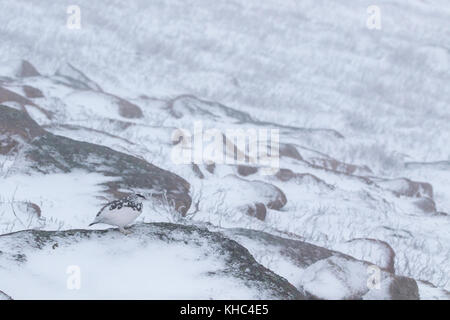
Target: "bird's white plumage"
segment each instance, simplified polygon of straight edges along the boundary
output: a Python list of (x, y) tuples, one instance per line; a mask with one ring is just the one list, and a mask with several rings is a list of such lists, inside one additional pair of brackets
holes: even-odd
[(124, 227), (132, 223), (142, 212), (143, 207), (141, 199), (145, 199), (145, 197), (139, 194), (134, 194), (121, 199), (113, 201), (104, 206), (96, 216), (94, 221), (91, 225), (99, 223), (110, 224), (108, 225), (118, 226), (121, 232), (126, 233)]
[(104, 223), (117, 226), (122, 227), (126, 226), (134, 221), (141, 213), (141, 211), (134, 210), (129, 207), (122, 207), (121, 209), (109, 210), (105, 210), (98, 216), (99, 220), (98, 222)]

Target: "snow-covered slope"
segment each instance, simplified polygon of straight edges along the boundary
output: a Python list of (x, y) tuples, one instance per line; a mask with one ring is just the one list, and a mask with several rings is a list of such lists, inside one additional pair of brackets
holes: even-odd
[[(93, 231), (85, 230), (72, 230), (55, 232), (39, 231), (24, 231), (0, 236), (0, 276), (2, 288), (15, 299), (237, 299), (303, 299), (311, 296), (299, 291), (284, 279), (257, 263), (245, 248), (219, 234), (195, 227), (170, 224), (142, 224), (132, 228), (133, 235), (125, 237), (116, 230)], [(71, 278), (66, 275), (75, 271), (77, 279), (70, 282)]]
[(324, 299), (419, 299), (420, 293), (415, 280), (397, 276), (389, 270), (384, 269), (380, 270), (380, 288), (371, 288), (367, 286), (371, 263), (365, 261), (357, 260), (350, 256), (310, 244), (302, 241), (283, 238), (258, 231), (243, 229), (228, 229), (223, 231), (227, 236), (235, 240), (247, 248), (260, 263), (287, 279), (301, 290), (306, 290), (317, 297)]
[[(13, 109), (22, 120), (29, 116), (35, 121), (0, 127), (0, 233), (35, 228), (45, 230), (84, 228), (103, 202), (136, 188), (145, 188), (160, 201), (148, 201), (139, 222), (207, 223), (222, 228), (244, 228), (303, 241), (381, 266), (395, 276), (417, 279), (421, 298), (446, 298), (450, 285), (450, 146), (450, 106), (450, 41), (450, 8), (444, 0), (380, 1), (382, 30), (371, 30), (366, 27), (368, 1), (274, 1), (190, 1), (151, 2), (138, 0), (125, 4), (119, 1), (78, 1), (81, 11), (81, 30), (66, 29), (66, 4), (45, 0), (38, 5), (25, 0), (1, 1), (0, 18), (8, 23), (0, 24), (0, 104), (0, 117)], [(240, 164), (176, 164), (171, 151), (188, 137), (172, 138), (183, 129), (192, 131), (199, 120), (205, 129), (216, 129), (223, 138), (223, 151), (237, 149), (238, 153), (250, 156), (229, 137), (227, 129), (278, 129), (280, 133), (280, 169), (267, 176), (260, 163)], [(308, 275), (319, 273), (330, 280), (330, 261), (320, 261)], [(38, 151), (33, 158), (34, 168), (23, 155), (30, 146)], [(352, 295), (341, 288), (327, 298), (346, 298)], [(301, 276), (295, 268), (292, 276), (270, 268), (293, 282)], [(152, 168), (144, 180), (135, 179), (142, 168)], [(251, 242), (256, 251), (264, 249), (264, 244)]]
[(4, 293), (5, 292), (0, 291), (0, 300), (11, 300), (11, 297)]

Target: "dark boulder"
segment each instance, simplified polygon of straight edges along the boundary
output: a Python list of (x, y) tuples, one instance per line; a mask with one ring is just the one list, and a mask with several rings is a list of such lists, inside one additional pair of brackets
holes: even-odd
[(23, 88), (22, 88), (27, 98), (40, 98), (44, 97), (44, 96), (41, 90), (38, 89), (27, 85), (24, 85)]
[(74, 140), (49, 133), (44, 130), (25, 113), (5, 106), (0, 106), (0, 132), (2, 139), (0, 153), (4, 154), (9, 152), (13, 152), (13, 148), (23, 149), (25, 159), (29, 160), (28, 165), (29, 170), (42, 173), (61, 172), (70, 172), (76, 169), (81, 169), (90, 172), (100, 173), (108, 177), (116, 177), (120, 179), (105, 183), (110, 193), (116, 197), (120, 197), (126, 195), (120, 190), (134, 188), (148, 190), (157, 198), (165, 197), (180, 213), (185, 214), (191, 205), (191, 199), (189, 195), (190, 184), (180, 177), (168, 171), (159, 168), (141, 159), (98, 145)]
[(245, 177), (246, 176), (248, 176), (254, 174), (258, 172), (258, 168), (256, 167), (242, 165), (238, 165), (237, 170), (238, 170), (238, 174)]
[[(312, 297), (306, 292), (301, 292), (285, 279), (258, 263), (245, 247), (217, 232), (194, 226), (165, 223), (143, 223), (130, 227), (131, 234), (124, 236), (114, 229), (100, 230), (81, 230), (49, 231), (27, 230), (0, 236), (0, 276), (7, 276), (21, 272), (26, 279), (31, 279), (28, 288), (38, 290), (41, 286), (40, 280), (32, 277), (33, 272), (30, 266), (35, 258), (46, 257), (50, 268), (58, 268), (51, 261), (62, 251), (71, 252), (84, 259), (94, 259), (104, 263), (117, 260), (122, 254), (129, 262), (122, 271), (127, 274), (136, 273), (133, 279), (150, 276), (169, 281), (186, 281), (186, 285), (197, 279), (200, 283), (198, 290), (194, 293), (202, 297), (216, 298), (216, 294), (236, 295), (236, 286), (243, 286), (245, 295), (251, 294), (266, 299), (307, 299)], [(170, 271), (162, 272), (160, 264), (152, 262), (152, 252), (164, 252), (160, 257), (163, 265), (174, 264), (181, 268), (188, 268), (189, 272), (172, 275)], [(116, 297), (125, 297), (131, 293), (126, 291), (136, 289), (135, 284), (127, 282), (118, 276), (116, 283), (119, 290), (114, 293)], [(83, 268), (83, 272), (86, 277), (97, 276), (97, 281), (110, 281), (107, 277), (98, 277), (97, 272), (102, 268), (94, 263)], [(150, 286), (142, 292), (150, 294), (162, 296), (166, 295), (177, 296), (176, 291), (172, 292), (156, 286)], [(119, 248), (126, 242), (128, 247), (135, 248), (139, 254), (129, 255), (128, 251), (124, 252), (116, 249), (105, 250), (105, 244), (110, 248)], [(200, 258), (221, 262), (211, 264), (198, 268)], [(98, 298), (94, 289), (88, 293), (94, 298)], [(63, 285), (54, 289), (68, 291)], [(106, 287), (116, 288), (114, 284), (109, 283)], [(92, 250), (83, 250), (87, 244)], [(54, 292), (55, 297), (62, 292)]]

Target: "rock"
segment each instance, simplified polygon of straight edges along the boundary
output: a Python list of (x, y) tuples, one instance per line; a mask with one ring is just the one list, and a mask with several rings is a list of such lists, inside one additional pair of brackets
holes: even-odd
[(121, 197), (126, 194), (119, 190), (134, 188), (147, 190), (158, 198), (165, 197), (180, 213), (185, 214), (191, 205), (191, 199), (189, 195), (190, 186), (185, 180), (174, 174), (154, 166), (143, 160), (111, 149), (107, 147), (74, 140), (49, 133), (44, 130), (25, 113), (5, 106), (0, 106), (0, 136), (7, 141), (0, 141), (1, 145), (0, 153), (5, 154), (11, 151), (13, 147), (21, 145), (24, 155), (24, 159), (28, 160), (27, 165), (20, 166), (20, 170), (28, 169), (35, 172), (48, 173), (62, 172), (67, 173), (77, 169), (100, 173), (109, 177), (119, 177), (119, 180), (105, 183), (110, 193), (116, 197)]
[(255, 256), (261, 256), (261, 254), (266, 253), (272, 256), (281, 256), (285, 260), (301, 269), (304, 269), (309, 266), (318, 261), (325, 259), (334, 255), (345, 256), (337, 252), (299, 240), (295, 240), (273, 235), (262, 231), (253, 230), (241, 228), (230, 228), (223, 231), (227, 236), (242, 244), (244, 246)]
[(90, 79), (82, 72), (71, 64), (67, 63), (60, 66), (58, 70), (56, 71), (55, 75), (62, 78), (63, 82), (71, 87), (83, 90), (87, 90), (102, 91), (101, 87), (96, 83)]
[(8, 136), (12, 139), (19, 137), (25, 141), (25, 142), (30, 143), (36, 138), (43, 135), (47, 132), (43, 129), (33, 120), (26, 114), (15, 109), (0, 105), (0, 134), (3, 136)]
[[(6, 155), (16, 149), (22, 141), (29, 143), (35, 138), (44, 134), (45, 134), (45, 130), (43, 129), (29, 117), (24, 113), (8, 107), (0, 105), (0, 155)], [(0, 87), (0, 97), (1, 95), (1, 89)]]
[(386, 179), (375, 181), (377, 185), (383, 188), (392, 192), (398, 196), (416, 197), (418, 198), (423, 197), (427, 197), (433, 200), (433, 189), (432, 185), (426, 182), (421, 182), (413, 181), (409, 179), (405, 178), (399, 178), (397, 179), (392, 179), (390, 180)]
[(414, 201), (414, 205), (418, 208), (425, 213), (435, 213), (436, 211), (436, 205), (433, 199), (426, 197), (422, 197)]
[(305, 269), (301, 276), (300, 283), (305, 289), (320, 298), (336, 300), (349, 299), (358, 299), (368, 291), (367, 282), (367, 266), (356, 260), (348, 259), (332, 256), (332, 257), (318, 261)]
[(250, 216), (256, 217), (258, 219), (262, 221), (264, 221), (266, 217), (267, 212), (266, 207), (264, 204), (260, 203), (253, 203), (255, 204), (251, 204), (246, 207), (246, 213)]
[(392, 299), (417, 298), (415, 280), (394, 275), (386, 270), (380, 269), (380, 279), (381, 285), (380, 289), (369, 290), (368, 281), (371, 273), (369, 268), (372, 264), (342, 253), (311, 244), (303, 241), (285, 238), (260, 231), (237, 228), (223, 230), (224, 234), (247, 248), (257, 261), (286, 279), (300, 290), (308, 292), (315, 297), (325, 299)]
[(329, 170), (339, 172), (349, 175), (369, 175), (373, 174), (372, 170), (366, 166), (359, 166), (342, 162), (332, 158), (312, 158), (307, 160), (315, 167), (320, 167)]
[(281, 157), (287, 157), (301, 161), (303, 159), (295, 146), (290, 144), (280, 144), (280, 146), (279, 153)]
[(19, 78), (24, 78), (29, 77), (40, 76), (39, 72), (36, 69), (31, 63), (25, 60), (16, 59), (10, 60), (2, 63), (0, 67), (0, 76), (6, 76), (12, 78), (18, 77)]
[[(74, 299), (78, 298), (93, 299), (97, 298), (108, 299), (132, 298), (147, 299), (177, 299), (189, 297), (193, 299), (304, 299), (312, 297), (307, 293), (302, 293), (283, 278), (256, 262), (252, 255), (241, 245), (217, 232), (212, 232), (199, 227), (166, 223), (135, 224), (130, 230), (132, 234), (126, 236), (113, 229), (92, 231), (87, 230), (47, 231), (27, 230), (0, 236), (0, 276), (4, 288), (14, 293), (16, 298), (62, 299)], [(82, 290), (67, 290), (66, 277), (60, 278), (68, 266), (80, 268)], [(26, 288), (15, 285), (17, 277), (25, 280), (27, 284)], [(41, 276), (47, 277), (46, 286), (42, 286)], [(41, 259), (47, 260), (45, 269), (42, 269)], [(37, 269), (41, 270), (39, 276), (35, 274)]]
[(287, 202), (285, 194), (277, 187), (269, 183), (257, 180), (250, 181), (232, 174), (228, 174), (217, 180), (212, 179), (208, 179), (207, 184), (203, 189), (202, 199), (208, 199), (211, 201), (202, 201), (200, 204), (200, 211), (216, 213), (218, 218), (223, 214), (237, 214), (236, 217), (240, 216), (244, 214), (264, 220), (267, 213), (267, 209), (278, 210), (282, 208)]
[(371, 289), (362, 297), (365, 300), (418, 300), (420, 299), (418, 287), (417, 282), (413, 279), (407, 277), (391, 275), (387, 275), (389, 276), (383, 278), (379, 286)]
[(418, 286), (415, 280), (407, 277), (400, 276), (396, 276), (390, 281), (389, 292), (392, 300), (419, 300)]
[(45, 115), (48, 119), (52, 118), (52, 113), (42, 108), (30, 100), (14, 92), (4, 88), (0, 87), (0, 104), (3, 103), (10, 102), (14, 102), (21, 106), (22, 110), (26, 110), (25, 106), (29, 106), (33, 107), (37, 109)]
[(317, 187), (321, 189), (326, 189), (330, 191), (335, 189), (334, 186), (327, 183), (323, 180), (319, 178), (314, 175), (307, 173), (296, 173), (289, 169), (282, 168), (275, 174), (276, 178), (283, 182), (294, 181), (298, 185), (309, 185)]
[(450, 292), (444, 289), (436, 287), (436, 286), (429, 282), (428, 281), (418, 280), (417, 282), (416, 280), (419, 290), (419, 295), (421, 300), (450, 300)]
[(2, 87), (0, 87), (0, 103), (9, 102), (15, 102), (21, 106), (24, 107), (25, 105), (29, 105), (31, 106), (36, 105), (32, 101), (14, 92)]
[(251, 203), (263, 203), (267, 208), (277, 210), (281, 209), (287, 202), (287, 199), (285, 195), (280, 189), (273, 185), (265, 182), (256, 180), (248, 181), (233, 175), (228, 175), (222, 179), (222, 183), (228, 186), (226, 193), (227, 203), (247, 205), (251, 200)]
[(27, 77), (40, 76), (40, 74), (32, 64), (25, 60), (22, 60), (21, 66), (17, 75), (20, 77)]
[[(201, 119), (206, 122), (219, 122), (223, 124), (244, 124), (266, 128), (275, 128), (280, 129), (282, 133), (293, 134), (306, 134), (309, 136), (318, 136), (325, 137), (329, 139), (341, 139), (345, 137), (334, 129), (310, 128), (306, 128), (280, 125), (272, 122), (262, 121), (255, 119), (248, 113), (227, 106), (217, 102), (200, 99), (193, 95), (189, 94), (184, 94), (167, 101), (167, 109), (170, 115), (175, 119)], [(288, 146), (286, 150), (285, 156), (300, 160), (301, 158), (294, 148)], [(280, 144), (280, 151), (283, 150), (283, 144)]]
[(366, 261), (376, 265), (385, 270), (391, 273), (395, 273), (395, 253), (393, 249), (387, 242), (380, 240), (376, 239), (364, 238), (357, 238), (348, 241), (337, 244), (333, 248), (339, 251), (349, 255), (358, 259)]
[(276, 177), (280, 180), (284, 182), (291, 180), (295, 175), (295, 174), (292, 170), (288, 169), (281, 169), (276, 173)]
[(44, 96), (41, 90), (38, 89), (27, 85), (24, 85), (22, 88), (27, 98), (40, 98), (44, 97)]
[(0, 292), (0, 300), (13, 300), (10, 296), (1, 291)]
[(117, 97), (116, 98), (118, 99), (117, 103), (119, 107), (119, 113), (122, 117), (130, 119), (135, 119), (142, 118), (143, 116), (142, 110), (136, 105), (124, 99)]
[[(78, 112), (89, 112), (96, 116), (106, 118), (117, 120), (123, 120), (123, 118), (130, 119), (139, 119), (143, 117), (143, 113), (139, 106), (115, 95), (103, 92), (88, 90), (76, 90), (65, 97), (64, 101), (67, 106), (71, 108), (71, 112), (78, 114)], [(127, 125), (132, 125), (132, 122), (128, 122)]]
[(206, 163), (205, 168), (209, 173), (213, 174), (215, 170), (216, 165), (214, 164), (216, 163), (209, 163), (211, 164), (207, 164)]
[(256, 167), (247, 166), (243, 165), (238, 165), (237, 170), (238, 170), (238, 174), (245, 177), (256, 173), (257, 171), (258, 173), (258, 168)]
[(194, 163), (191, 163), (191, 167), (196, 176), (200, 179), (204, 179), (205, 178), (198, 165)]
[(202, 115), (205, 121), (207, 119), (215, 120), (219, 118), (222, 118), (235, 123), (250, 122), (254, 122), (251, 116), (247, 113), (236, 110), (228, 107), (219, 103), (199, 99), (192, 95), (181, 95), (169, 101), (167, 106), (170, 113), (174, 118), (179, 119), (189, 116), (197, 116)]

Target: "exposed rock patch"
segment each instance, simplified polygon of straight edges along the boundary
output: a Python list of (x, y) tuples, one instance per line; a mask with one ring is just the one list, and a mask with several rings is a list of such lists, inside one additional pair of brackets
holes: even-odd
[[(90, 172), (97, 172), (109, 177), (116, 177), (120, 180), (106, 183), (110, 193), (117, 198), (125, 194), (120, 190), (134, 188), (147, 190), (157, 197), (166, 197), (182, 215), (189, 209), (191, 202), (189, 194), (189, 185), (186, 181), (174, 174), (152, 165), (143, 160), (111, 149), (106, 147), (54, 135), (45, 131), (25, 113), (8, 107), (0, 106), (0, 134), (7, 137), (6, 146), (1, 149), (3, 154), (7, 153), (12, 149), (10, 144), (17, 146), (26, 142), (25, 158), (29, 160), (28, 167), (32, 171), (44, 173), (57, 172), (70, 172), (75, 169), (81, 169)], [(13, 138), (18, 135), (21, 139)]]
[(0, 87), (0, 105), (1, 103), (10, 102), (14, 102), (18, 104), (22, 107), (22, 110), (26, 110), (24, 106), (31, 106), (37, 109), (41, 112), (48, 118), (50, 119), (52, 117), (52, 113), (42, 108), (30, 100), (14, 92), (9, 90), (2, 87)]
[(243, 229), (227, 229), (222, 231), (229, 237), (246, 246), (259, 262), (287, 279), (301, 290), (305, 290), (317, 297), (327, 299), (418, 299), (417, 283), (413, 279), (397, 276), (385, 269), (381, 269), (380, 277), (381, 289), (370, 289), (367, 284), (369, 275), (368, 268), (372, 264), (365, 261), (358, 260), (348, 255), (311, 244), (303, 241), (284, 238), (259, 231)]
[(12, 298), (8, 295), (1, 291), (0, 292), (0, 300), (12, 300)]
[(352, 256), (358, 259), (367, 261), (377, 265), (387, 271), (391, 273), (395, 273), (395, 252), (391, 246), (387, 242), (380, 240), (376, 239), (364, 238), (356, 238), (336, 245), (335, 249)]
[[(169, 282), (175, 279), (183, 283), (196, 282), (196, 290), (188, 292), (201, 299), (233, 297), (238, 287), (243, 297), (258, 299), (305, 299), (313, 297), (306, 292), (298, 290), (283, 278), (256, 262), (246, 248), (217, 232), (212, 232), (199, 227), (165, 223), (137, 224), (131, 228), (132, 234), (125, 236), (113, 229), (92, 231), (87, 230), (43, 231), (28, 230), (0, 236), (0, 277), (4, 279), (14, 276), (20, 275), (27, 279), (29, 292), (17, 292), (17, 297), (26, 296), (33, 292), (39, 297), (42, 287), (40, 280), (32, 274), (34, 260), (45, 256), (49, 264), (50, 272), (48, 276), (57, 282), (57, 272), (51, 272), (65, 256), (63, 252), (70, 250), (72, 256), (83, 263), (84, 289), (87, 298), (100, 298), (113, 288), (119, 288), (111, 293), (114, 298), (127, 297), (139, 287), (137, 295), (141, 298), (176, 298), (186, 293), (177, 293), (185, 287), (181, 286), (176, 290), (166, 290), (162, 287), (149, 285), (137, 286), (134, 282), (150, 278), (153, 282), (162, 279)], [(107, 273), (114, 272), (102, 266), (119, 264), (124, 275), (115, 279), (116, 284), (112, 284)], [(139, 253), (127, 257), (126, 262), (117, 260), (123, 250), (130, 247), (136, 248)], [(51, 298), (60, 297), (70, 294), (65, 286), (57, 285)], [(180, 264), (183, 270), (178, 270), (178, 275), (172, 274), (169, 267)], [(107, 289), (90, 290), (92, 286)], [(14, 282), (9, 282), (6, 287), (14, 287)], [(160, 268), (166, 266), (163, 273)], [(205, 264), (201, 261), (212, 261)], [(103, 281), (110, 283), (102, 285)]]
[(417, 197), (417, 198), (422, 197), (428, 197), (433, 199), (433, 188), (431, 184), (426, 182), (421, 182), (413, 181), (409, 179), (405, 178), (397, 178), (399, 179), (383, 180), (376, 181), (377, 185), (378, 185), (385, 189), (389, 190), (398, 196)]
[(63, 65), (56, 71), (55, 75), (59, 77), (64, 83), (74, 88), (83, 90), (87, 90), (102, 91), (101, 87), (96, 83), (87, 77), (83, 72), (68, 63)]
[(41, 90), (38, 89), (27, 85), (24, 85), (23, 88), (23, 90), (27, 98), (40, 98), (44, 97), (44, 96)]
[(131, 119), (135, 119), (142, 118), (143, 116), (142, 110), (136, 105), (124, 99), (121, 98), (115, 97), (119, 99), (117, 103), (119, 108), (119, 113), (122, 117)]
[(353, 164), (349, 164), (330, 158), (313, 158), (308, 160), (310, 163), (316, 166), (322, 167), (329, 170), (340, 172), (350, 175), (369, 175), (373, 173), (367, 166), (358, 166)]
[(258, 168), (256, 167), (242, 165), (238, 165), (237, 170), (239, 175), (243, 176), (245, 177), (256, 173), (257, 171), (258, 173)]

